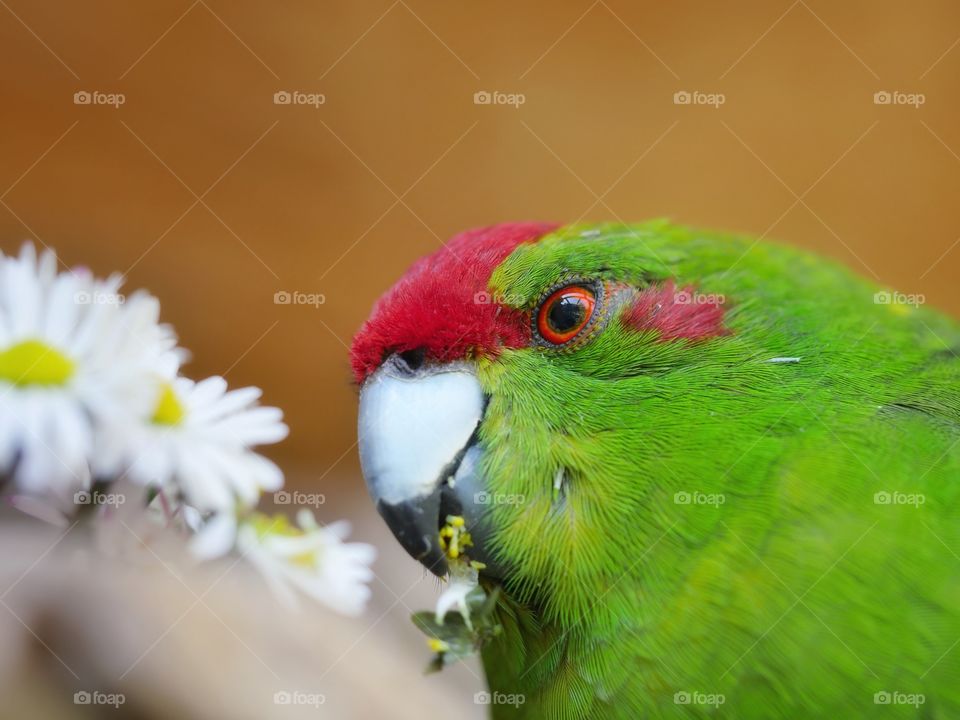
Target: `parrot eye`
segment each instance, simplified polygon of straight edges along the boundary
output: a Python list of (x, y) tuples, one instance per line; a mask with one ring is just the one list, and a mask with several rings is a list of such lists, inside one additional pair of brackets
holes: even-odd
[(596, 291), (587, 285), (574, 284), (562, 287), (551, 293), (540, 305), (536, 313), (536, 329), (543, 340), (552, 345), (563, 345), (574, 339), (589, 323), (597, 303)]

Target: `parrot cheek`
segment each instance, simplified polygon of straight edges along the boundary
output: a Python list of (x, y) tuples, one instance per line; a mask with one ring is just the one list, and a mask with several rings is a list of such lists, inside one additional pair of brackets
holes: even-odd
[(471, 363), (429, 364), (412, 367), (397, 355), (391, 355), (361, 388), (358, 430), (361, 465), (368, 490), (380, 514), (404, 550), (439, 577), (448, 572), (448, 564), (439, 542), (439, 530), (448, 515), (464, 515), (468, 523), (475, 514), (474, 487), (480, 481), (476, 466), (481, 452), (475, 441), (477, 429), (482, 419), (486, 400)]

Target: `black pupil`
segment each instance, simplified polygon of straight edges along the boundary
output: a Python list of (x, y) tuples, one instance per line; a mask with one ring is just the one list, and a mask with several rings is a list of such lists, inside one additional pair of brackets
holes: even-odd
[(586, 309), (581, 298), (574, 296), (563, 296), (552, 304), (548, 312), (548, 321), (552, 329), (559, 333), (569, 332), (579, 327), (585, 320)]

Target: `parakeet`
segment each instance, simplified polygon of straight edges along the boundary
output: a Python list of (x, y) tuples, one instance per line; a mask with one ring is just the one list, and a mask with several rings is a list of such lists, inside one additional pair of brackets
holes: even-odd
[(658, 220), (632, 225), (503, 224), (462, 233), (418, 262), (379, 300), (351, 346), (352, 367), (360, 387), (359, 446), (365, 481), (379, 511), (406, 551), (439, 576), (451, 561), (438, 532), (450, 516), (463, 517), (474, 544), (466, 550), (487, 589), (498, 588), (495, 613), (501, 631), (481, 648), (494, 718), (595, 719), (678, 718), (960, 718), (960, 325), (922, 304), (923, 298), (880, 289), (832, 261), (754, 238), (691, 229)]

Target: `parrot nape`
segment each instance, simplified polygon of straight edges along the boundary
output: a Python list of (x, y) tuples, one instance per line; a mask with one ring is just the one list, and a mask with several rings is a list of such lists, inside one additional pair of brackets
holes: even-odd
[[(494, 717), (559, 719), (715, 718), (960, 718), (960, 325), (912, 297), (881, 290), (830, 260), (747, 237), (695, 230), (658, 220), (634, 225), (505, 224), (464, 232), (415, 264), (377, 303), (350, 348), (352, 366), (360, 388), (359, 446), (365, 480), (379, 512), (408, 553), (441, 577), (450, 564), (438, 534), (447, 517), (461, 516), (471, 531), (483, 588), (498, 588), (494, 613), (502, 631), (481, 648)], [(522, 697), (522, 702), (498, 704), (497, 697)]]

